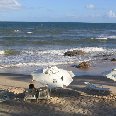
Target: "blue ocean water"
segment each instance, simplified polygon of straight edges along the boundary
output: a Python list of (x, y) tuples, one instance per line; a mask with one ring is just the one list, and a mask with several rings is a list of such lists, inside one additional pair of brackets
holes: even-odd
[[(67, 46), (74, 47), (74, 46), (85, 47), (96, 47), (94, 46), (101, 47), (107, 47), (114, 48), (116, 43), (115, 38), (116, 40), (116, 24), (91, 23), (41, 23), (19, 22), (1, 22), (0, 25), (0, 47), (10, 46), (32, 46), (41, 46), (45, 45), (50, 46), (59, 46), (68, 48), (67, 47)], [(100, 39), (95, 39), (99, 37), (107, 37), (108, 39), (107, 41), (103, 41)]]
[[(97, 58), (95, 56), (99, 54), (99, 56), (107, 55), (112, 54), (114, 58), (115, 57), (116, 51), (116, 24), (110, 23), (87, 23), (55, 22), (4, 22), (0, 22), (0, 68), (4, 68), (7, 69), (13, 67), (19, 68), (26, 67), (39, 67), (51, 65), (62, 64), (66, 64), (76, 62), (87, 61), (91, 60), (94, 61), (99, 59), (103, 59), (101, 57)], [(63, 55), (65, 51), (71, 50), (75, 50), (73, 49), (82, 50), (88, 53), (85, 56), (67, 57)], [(17, 55), (6, 55), (5, 56), (4, 51), (9, 50), (19, 51), (21, 53)]]

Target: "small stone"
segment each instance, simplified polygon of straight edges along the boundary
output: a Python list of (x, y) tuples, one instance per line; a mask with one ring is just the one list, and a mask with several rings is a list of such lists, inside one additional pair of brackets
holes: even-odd
[(81, 62), (77, 67), (77, 68), (86, 69), (90, 67), (90, 66), (89, 62)]

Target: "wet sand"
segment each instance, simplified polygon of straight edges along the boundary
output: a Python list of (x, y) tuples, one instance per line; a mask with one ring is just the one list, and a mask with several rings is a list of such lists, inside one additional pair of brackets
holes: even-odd
[(7, 89), (10, 87), (18, 87), (27, 88), (30, 81), (31, 83), (31, 79), (32, 80), (30, 75), (17, 74), (5, 73), (0, 73), (0, 88)]

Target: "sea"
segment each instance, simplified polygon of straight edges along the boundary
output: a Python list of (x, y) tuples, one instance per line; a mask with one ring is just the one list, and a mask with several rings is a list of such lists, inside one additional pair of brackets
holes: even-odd
[[(116, 24), (114, 23), (91, 23), (69, 22), (0, 22), (0, 72), (9, 72), (7, 73), (14, 72), (23, 73), (25, 72), (30, 73), (36, 69), (45, 67), (50, 66), (61, 65), (74, 64), (78, 64), (83, 61), (88, 61), (92, 62), (94, 66), (99, 62), (110, 62), (111, 58), (116, 58)], [(81, 50), (87, 53), (88, 54), (69, 57), (71, 56), (64, 56), (65, 51), (71, 51), (73, 50)], [(12, 52), (13, 50), (14, 54), (11, 54), (7, 52)]]

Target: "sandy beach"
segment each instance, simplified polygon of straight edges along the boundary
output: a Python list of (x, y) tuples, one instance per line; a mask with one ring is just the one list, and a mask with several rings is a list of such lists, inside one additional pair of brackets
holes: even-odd
[(30, 75), (16, 74), (5, 73), (1, 73), (0, 76), (0, 88), (7, 89), (10, 87), (18, 87), (27, 88), (29, 84), (29, 83), (31, 80), (31, 76)]
[[(57, 116), (55, 115), (60, 116), (115, 116), (116, 114), (116, 83), (113, 81), (102, 76), (77, 76), (79, 77), (74, 77), (74, 81), (70, 84), (70, 86), (64, 89), (60, 89), (55, 92), (51, 93), (51, 99), (47, 101), (43, 100), (39, 101), (39, 103), (30, 103), (18, 100), (19, 101), (13, 100), (8, 101), (1, 103), (0, 104), (0, 116)], [(4, 73), (0, 74), (0, 88), (2, 89), (15, 88), (28, 88), (28, 86), (31, 81), (31, 77), (30, 75), (14, 74), (7, 74)], [(94, 83), (99, 84), (103, 84), (104, 86), (105, 87), (110, 88), (111, 92), (111, 94), (109, 95), (96, 95), (98, 94), (92, 92), (88, 92), (84, 87), (85, 87), (84, 83), (85, 81)]]
[(116, 0), (105, 0), (107, 1), (99, 0), (79, 0), (42, 0), (0, 0), (0, 70), (0, 116), (116, 116)]
[[(12, 68), (8, 68), (14, 71), (13, 72), (11, 71), (5, 70), (1, 73), (0, 74), (0, 89), (2, 90), (6, 90), (14, 94), (12, 95), (11, 93), (11, 99), (7, 101), (0, 103), (0, 116), (115, 116), (116, 114), (116, 84), (113, 80), (109, 79), (105, 76), (103, 76), (103, 72), (106, 72), (113, 68), (115, 68), (115, 62), (103, 62), (103, 63), (100, 61), (95, 64), (94, 63), (87, 69), (80, 69), (73, 66), (77, 63), (71, 64), (61, 65), (57, 65), (58, 67), (59, 68), (72, 71), (76, 76), (73, 78), (73, 82), (67, 87), (63, 89), (58, 89), (50, 93), (50, 97), (52, 97), (48, 100), (40, 100), (38, 103), (34, 102), (28, 102), (24, 101), (24, 94), (25, 88), (26, 90), (31, 82), (32, 84), (32, 77), (30, 74), (32, 70), (28, 71), (28, 73), (24, 70), (22, 74), (18, 69), (17, 71)], [(100, 93), (92, 90), (92, 91), (86, 89), (86, 84), (85, 86), (84, 82), (88, 82), (101, 85), (105, 88), (109, 88), (110, 92), (111, 93)], [(9, 72), (7, 73), (4, 72)]]

